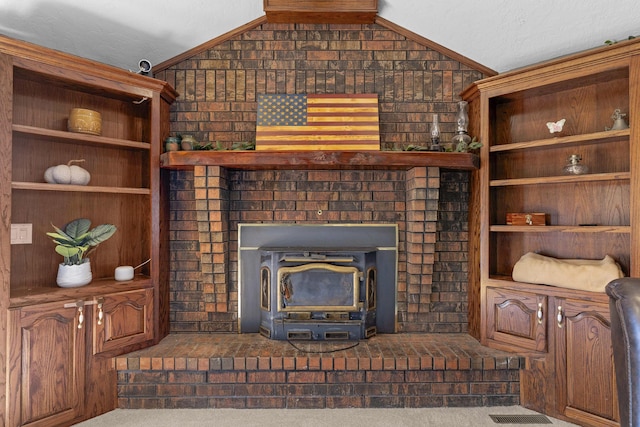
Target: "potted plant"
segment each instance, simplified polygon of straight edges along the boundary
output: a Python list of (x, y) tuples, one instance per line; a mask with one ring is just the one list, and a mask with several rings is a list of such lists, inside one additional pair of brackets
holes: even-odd
[(89, 219), (80, 218), (74, 220), (67, 224), (63, 231), (52, 224), (55, 231), (46, 233), (56, 244), (55, 251), (64, 257), (64, 262), (59, 264), (57, 279), (58, 286), (63, 287), (77, 287), (85, 285), (91, 282), (92, 278), (90, 261), (87, 257), (98, 245), (111, 237), (117, 229), (113, 224), (102, 224), (90, 230), (91, 223)]

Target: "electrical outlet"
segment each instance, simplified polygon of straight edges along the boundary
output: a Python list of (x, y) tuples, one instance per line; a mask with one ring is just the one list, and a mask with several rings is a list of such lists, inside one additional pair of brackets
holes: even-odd
[(32, 244), (32, 224), (11, 224), (11, 244)]

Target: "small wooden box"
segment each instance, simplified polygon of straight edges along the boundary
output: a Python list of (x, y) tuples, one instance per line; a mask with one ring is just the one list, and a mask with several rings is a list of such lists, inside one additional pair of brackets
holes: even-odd
[(542, 226), (546, 225), (546, 213), (506, 213), (506, 225), (521, 225)]

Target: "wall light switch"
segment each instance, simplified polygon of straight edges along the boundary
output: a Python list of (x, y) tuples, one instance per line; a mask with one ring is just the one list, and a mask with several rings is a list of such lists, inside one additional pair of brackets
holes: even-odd
[(11, 244), (32, 244), (32, 224), (11, 224)]

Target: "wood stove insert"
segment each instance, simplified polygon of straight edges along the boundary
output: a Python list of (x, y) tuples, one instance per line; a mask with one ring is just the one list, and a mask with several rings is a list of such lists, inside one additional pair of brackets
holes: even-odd
[(347, 224), (331, 225), (241, 224), (239, 228), (239, 327), (240, 333), (257, 332), (271, 339), (286, 340), (352, 340), (365, 339), (380, 333), (395, 333), (397, 312), (397, 226), (393, 224)]
[(342, 248), (333, 250), (319, 250), (296, 252), (279, 249), (262, 249), (260, 294), (261, 298), (261, 316), (260, 333), (268, 338), (292, 340), (354, 340), (371, 337), (377, 333), (375, 305), (376, 285), (376, 249), (351, 249)]

